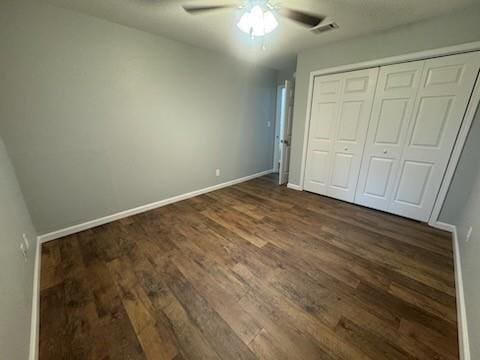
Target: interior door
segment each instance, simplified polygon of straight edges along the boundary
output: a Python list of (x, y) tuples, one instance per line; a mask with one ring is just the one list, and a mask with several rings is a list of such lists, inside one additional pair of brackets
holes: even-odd
[(394, 185), (394, 195), (387, 211), (426, 222), (430, 215), (463, 118), (478, 73), (479, 53), (471, 53), (426, 60), (416, 101), (414, 106), (413, 115), (408, 128), (406, 141), (400, 163), (399, 172)]
[(387, 210), (391, 201), (394, 187), (394, 180), (397, 174), (401, 156), (407, 133), (409, 121), (411, 117), (425, 61), (418, 61), (387, 66), (380, 68), (379, 77), (364, 152), (355, 198), (355, 203), (382, 210)]
[(307, 154), (304, 188), (306, 190), (352, 202), (354, 197), (371, 110), (378, 73), (378, 68), (374, 68), (346, 73), (323, 76), (315, 78), (314, 83)]
[(279, 180), (279, 185), (284, 184), (288, 182), (289, 169), (291, 148), (292, 128), (293, 109), (294, 99), (294, 81), (290, 81), (286, 80), (285, 83), (285, 93), (284, 108), (282, 112), (284, 117), (281, 121), (281, 127), (280, 142), (281, 146), (280, 157)]

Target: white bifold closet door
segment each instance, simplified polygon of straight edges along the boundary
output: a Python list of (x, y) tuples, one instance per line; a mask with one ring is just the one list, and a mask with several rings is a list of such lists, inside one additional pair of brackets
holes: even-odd
[(304, 189), (310, 191), (422, 221), (429, 219), (445, 173), (480, 67), (480, 51), (345, 73), (315, 77), (314, 82), (310, 115), (310, 124), (304, 182)]
[(382, 67), (380, 73), (363, 159), (355, 200), (356, 203), (423, 221), (428, 220), (441, 184), (478, 72), (478, 53), (471, 53)]
[(378, 73), (378, 68), (364, 70), (319, 77), (315, 79), (314, 84), (308, 145), (304, 185), (303, 189), (347, 201), (353, 201), (357, 182), (373, 99)]
[(388, 210), (391, 201), (395, 183), (395, 178), (397, 174), (410, 120), (412, 116), (413, 110), (424, 65), (423, 61), (387, 66), (380, 68), (379, 78), (370, 122), (364, 152), (355, 198), (355, 203), (382, 210)]
[(407, 136), (402, 155), (398, 174), (395, 178), (393, 198), (388, 210), (393, 213), (423, 221), (429, 218), (449, 160), (478, 74), (479, 53), (473, 53), (426, 60), (414, 108), (413, 115), (407, 131)]

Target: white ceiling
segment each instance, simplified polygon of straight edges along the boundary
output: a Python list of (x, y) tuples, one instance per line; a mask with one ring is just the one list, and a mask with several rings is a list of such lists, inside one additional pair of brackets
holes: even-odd
[(328, 15), (325, 22), (334, 21), (340, 25), (340, 29), (319, 35), (313, 34), (301, 26), (289, 20), (281, 19), (279, 28), (265, 38), (266, 50), (262, 50), (259, 42), (252, 43), (248, 36), (240, 32), (235, 26), (236, 20), (239, 16), (239, 10), (221, 10), (206, 14), (191, 16), (182, 9), (181, 4), (199, 5), (222, 4), (238, 4), (243, 1), (227, 0), (73, 0), (46, 0), (56, 5), (84, 12), (97, 17), (194, 45), (226, 53), (278, 69), (289, 66), (297, 53), (303, 49), (317, 47), (328, 42), (341, 40), (388, 29), (401, 25), (440, 15), (478, 2), (478, 0), (294, 0), (272, 1), (284, 6), (317, 14)]

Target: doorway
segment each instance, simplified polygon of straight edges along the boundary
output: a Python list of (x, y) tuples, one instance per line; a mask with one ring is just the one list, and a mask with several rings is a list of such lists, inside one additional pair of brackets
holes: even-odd
[(273, 166), (274, 172), (279, 174), (279, 184), (281, 185), (288, 182), (289, 165), (291, 144), (292, 121), (293, 113), (293, 81), (286, 80), (285, 83), (277, 87), (277, 109), (276, 114), (275, 135), (274, 162)]

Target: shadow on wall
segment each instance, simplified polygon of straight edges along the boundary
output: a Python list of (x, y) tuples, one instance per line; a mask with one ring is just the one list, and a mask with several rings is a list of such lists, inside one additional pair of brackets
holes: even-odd
[(473, 121), (464, 147), (448, 192), (443, 208), (439, 217), (440, 221), (452, 224), (458, 224), (460, 220), (465, 214), (465, 207), (471, 196), (470, 192), (474, 187), (475, 183), (480, 176), (480, 159), (479, 155), (480, 151), (479, 147), (480, 141), (480, 108), (479, 106)]
[[(28, 359), (32, 301), (33, 278), (36, 243), (36, 235), (12, 166), (2, 139), (0, 138), (0, 278), (0, 358), (5, 359)], [(26, 261), (20, 249), (23, 240), (23, 233), (28, 238), (29, 248), (26, 252)]]

